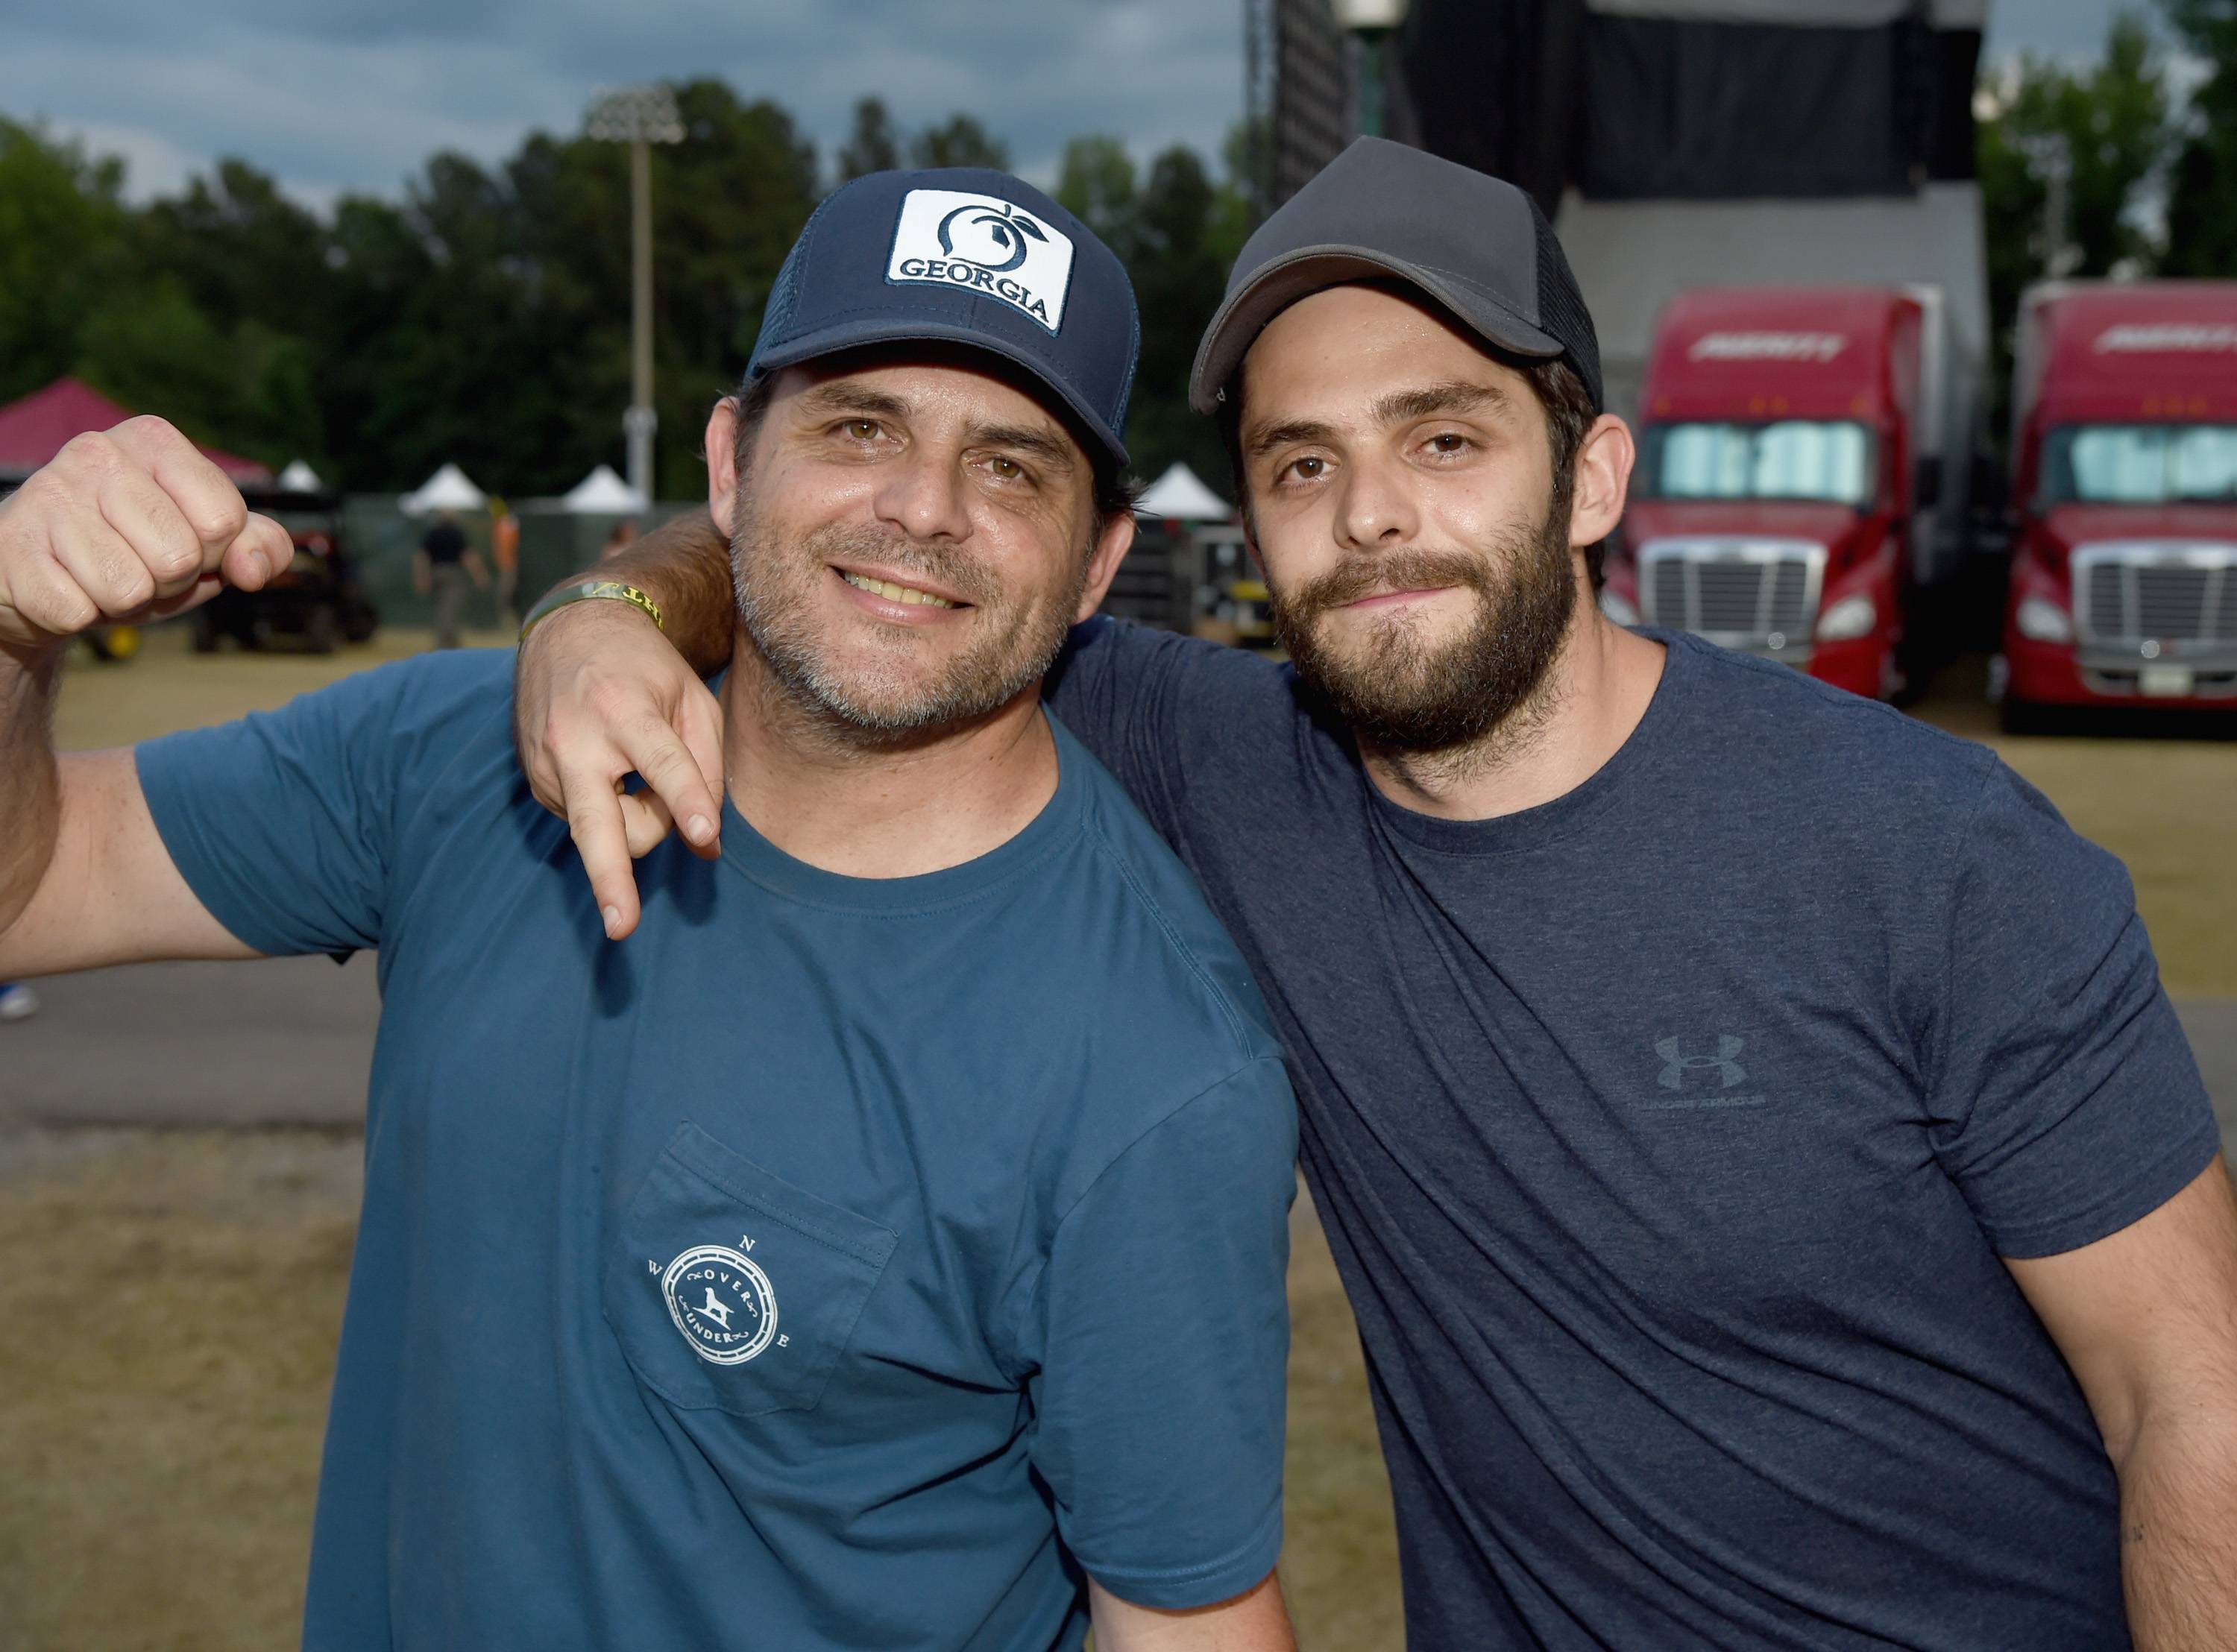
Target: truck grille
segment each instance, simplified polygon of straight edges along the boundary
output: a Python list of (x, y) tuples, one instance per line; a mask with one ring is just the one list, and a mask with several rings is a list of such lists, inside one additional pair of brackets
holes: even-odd
[(2237, 547), (2176, 544), (2085, 545), (2075, 553), (2077, 631), (2084, 642), (2139, 648), (2145, 642), (2237, 644)]
[(1806, 541), (1668, 540), (1650, 541), (1640, 550), (1644, 617), (1648, 622), (1692, 631), (1727, 647), (1785, 654), (1808, 643), (1814, 625), (1825, 553), (1823, 546)]

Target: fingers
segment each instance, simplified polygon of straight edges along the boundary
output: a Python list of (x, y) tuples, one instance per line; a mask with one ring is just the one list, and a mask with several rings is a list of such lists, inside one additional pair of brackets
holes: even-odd
[[(614, 733), (627, 767), (637, 773), (663, 804), (668, 822), (682, 821), (686, 839), (703, 858), (717, 853), (717, 825), (721, 810), (715, 793), (710, 791), (700, 761), (677, 730), (661, 714), (656, 702), (647, 694), (639, 709), (626, 717)], [(632, 851), (641, 855), (653, 844)]]
[(221, 471), (174, 427), (161, 418), (144, 416), (127, 420), (106, 434), (108, 442), (174, 501), (181, 520), (208, 554), (208, 565), (214, 569), (218, 557), (241, 532), (248, 514), (238, 490)]
[(688, 752), (703, 780), (715, 809), (711, 818), (716, 829), (703, 839), (694, 835), (687, 813), (685, 835), (698, 851), (709, 855), (719, 853), (719, 829), (727, 781), (723, 755), (722, 714), (716, 696), (695, 675), (685, 687), (678, 710), (677, 727)]
[(561, 773), (560, 780), (571, 835), (582, 859), (609, 939), (620, 940), (634, 931), (641, 911), (633, 874), (630, 833), (612, 779), (579, 768)]
[(76, 436), (0, 510), (0, 642), (18, 644), (71, 635), (99, 622), (179, 611), (214, 591), (220, 567), (239, 582), (254, 588), (292, 556), (292, 546), (278, 524), (248, 516), (237, 489), (180, 433), (160, 419), (136, 418), (108, 432)]

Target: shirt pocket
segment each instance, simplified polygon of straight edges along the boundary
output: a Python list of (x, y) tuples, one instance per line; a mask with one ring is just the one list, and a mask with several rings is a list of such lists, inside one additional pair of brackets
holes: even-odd
[(673, 1405), (749, 1417), (815, 1406), (899, 1239), (892, 1230), (787, 1183), (686, 1121), (680, 1125), (629, 1204), (608, 1259), (602, 1293), (604, 1314), (637, 1379)]

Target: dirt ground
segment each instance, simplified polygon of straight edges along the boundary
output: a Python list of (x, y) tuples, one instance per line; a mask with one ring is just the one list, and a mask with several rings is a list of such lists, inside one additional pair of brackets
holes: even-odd
[[(227, 1652), (294, 1645), (320, 1429), (356, 1212), (360, 1142), (353, 1135), (298, 1131), (10, 1130), (0, 1125), (0, 1652)], [(2085, 832), (2128, 859), (2171, 988), (2189, 996), (2237, 996), (2237, 875), (2228, 849), (2237, 787), (2237, 740), (2001, 737), (1977, 695), (1978, 671), (1952, 673), (1920, 714), (1970, 737), (1990, 739)], [(1320, 1236), (1302, 1203), (1290, 1288), (1294, 1320), (1286, 1582), (1311, 1652), (1381, 1652), (1401, 1645), (1389, 1507), (1352, 1324)], [(424, 635), (390, 632), (376, 645), (330, 658), (187, 655), (177, 635), (159, 635), (135, 663), (73, 668), (56, 731), (66, 748), (117, 744), (275, 704), (341, 675), (424, 647)]]

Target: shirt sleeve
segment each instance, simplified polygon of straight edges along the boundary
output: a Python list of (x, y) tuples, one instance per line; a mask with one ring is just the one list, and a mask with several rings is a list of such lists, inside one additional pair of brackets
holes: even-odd
[(2193, 1056), (2164, 991), (2128, 878), (2118, 859), (2075, 834), (2040, 793), (1996, 762), (1958, 852), (1935, 1108), (1939, 1151), (1999, 1254), (2017, 1259), (2060, 1254), (2104, 1238), (2150, 1213), (2194, 1178), (2221, 1150), (2220, 1134)]
[(1059, 1227), (1039, 1293), (1044, 1358), (1032, 1387), (1036, 1411), (1035, 1465), (1053, 1494), (1061, 1535), (1085, 1570), (1112, 1594), (1138, 1605), (1178, 1610), (1228, 1600), (1257, 1584), (1275, 1566), (1282, 1542), (1282, 1476), (1286, 1396), (1288, 1211), (1295, 1192), (1296, 1122), (1290, 1089), (1279, 1062), (1264, 1058), (1202, 1094), (1153, 1129), (1104, 1172)]
[[(1043, 688), (1050, 708), (1114, 776), (1168, 841), (1180, 841), (1190, 770), (1199, 764), (1216, 774), (1229, 767), (1231, 754), (1247, 757), (1261, 736), (1286, 732), (1288, 692), (1281, 667), (1241, 648), (1099, 615), (1075, 628)], [(1271, 721), (1259, 715), (1262, 708), (1276, 710)]]
[(206, 908), (242, 943), (269, 957), (326, 952), (339, 958), (379, 944), (394, 862), (401, 780), (446, 713), (492, 682), (499, 700), (509, 680), (509, 656), (484, 653), (400, 662), (353, 675), (275, 711), (147, 742), (135, 752), (138, 776), (155, 826), (179, 872)]

